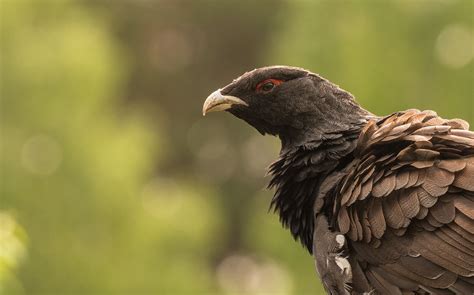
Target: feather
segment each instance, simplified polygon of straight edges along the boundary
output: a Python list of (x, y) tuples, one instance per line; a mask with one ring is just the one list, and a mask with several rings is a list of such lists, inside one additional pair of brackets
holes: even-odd
[(440, 154), (439, 152), (433, 150), (427, 149), (419, 148), (414, 151), (414, 155), (418, 161), (428, 161), (436, 159)]
[[(457, 275), (451, 272), (444, 271), (439, 274), (433, 279), (427, 278), (418, 272), (407, 269), (404, 265), (400, 263), (401, 264), (388, 264), (383, 267), (388, 270), (394, 273), (398, 274), (400, 276), (407, 277), (413, 280), (418, 282), (424, 286), (436, 288), (446, 288), (453, 284), (457, 280)], [(423, 266), (418, 266), (413, 262), (409, 267), (414, 267), (417, 271)], [(429, 274), (425, 269), (423, 274)], [(413, 258), (416, 259), (421, 259), (419, 258)]]
[(381, 201), (377, 199), (374, 199), (372, 205), (370, 209), (369, 207), (368, 218), (371, 228), (373, 235), (378, 239), (380, 239), (384, 233), (386, 228), (386, 224), (383, 212)]
[(367, 277), (369, 281), (375, 288), (380, 294), (385, 294), (402, 295), (400, 289), (390, 283), (378, 274), (370, 270), (366, 272)]
[(443, 226), (445, 227), (440, 228), (439, 232), (441, 232), (454, 241), (456, 241), (458, 245), (462, 245), (467, 249), (469, 254), (469, 251), (474, 252), (474, 242), (470, 241), (464, 237), (458, 234), (458, 233), (448, 226), (449, 227)]
[(469, 128), (469, 124), (467, 121), (460, 119), (452, 119), (448, 121), (445, 123), (453, 128), (457, 129), (461, 129), (468, 130)]
[(362, 184), (360, 183), (358, 183), (353, 190), (349, 202), (348, 200), (348, 205), (350, 205), (354, 203), (360, 196)]
[(344, 234), (348, 232), (350, 227), (350, 221), (346, 206), (342, 206), (339, 212), (338, 217), (338, 222), (339, 230)]
[(372, 268), (374, 272), (376, 272), (381, 276), (392, 284), (402, 289), (402, 295), (406, 295), (407, 290), (415, 291), (419, 288), (417, 284), (413, 281), (406, 277), (386, 270), (380, 267), (375, 267), (377, 268)]
[(429, 261), (422, 257), (416, 257), (404, 256), (400, 258), (400, 264), (404, 266), (408, 270), (426, 278), (431, 279), (436, 279), (440, 277), (445, 271), (445, 269)]
[(454, 222), (465, 230), (474, 235), (474, 220), (461, 213), (457, 213), (455, 218), (454, 221)]
[(376, 167), (375, 165), (368, 165), (367, 167), (360, 171), (360, 174), (363, 175), (361, 182), (364, 183), (366, 183), (371, 177), (375, 171)]
[(474, 202), (470, 200), (467, 198), (462, 197), (458, 197), (453, 200), (455, 208), (471, 219), (474, 219)]
[(474, 139), (469, 138), (450, 134), (448, 135), (440, 135), (436, 137), (442, 139), (456, 143), (462, 144), (470, 146), (474, 146)]
[(454, 239), (450, 236), (445, 233), (445, 231), (441, 230), (444, 228), (440, 228), (440, 229), (435, 231), (434, 234), (447, 243), (466, 254), (470, 255), (473, 253), (471, 249), (469, 249), (466, 245), (466, 243), (462, 244), (463, 243), (459, 243), (459, 241)]
[(427, 192), (430, 196), (434, 197), (438, 197), (444, 195), (448, 190), (448, 186), (440, 186), (440, 184), (430, 181), (425, 181), (422, 185), (422, 187), (426, 193)]
[(426, 208), (430, 208), (431, 207), (437, 202), (437, 198), (435, 197), (434, 197), (422, 188), (420, 188), (416, 190), (419, 199), (420, 205), (421, 205)]
[(473, 287), (474, 283), (469, 283), (461, 279), (459, 279), (449, 288), (457, 294), (466, 294), (473, 293)]
[(434, 218), (430, 212), (429, 212), (425, 219), (434, 229), (436, 229), (442, 226), (443, 224), (439, 222)]
[(363, 214), (362, 216), (361, 225), (362, 223), (363, 234), (364, 238), (363, 239), (365, 243), (370, 243), (370, 242), (372, 238), (372, 233), (369, 220), (368, 219), (368, 215), (367, 210), (363, 210), (362, 213)]
[(433, 183), (441, 187), (445, 187), (452, 184), (454, 180), (454, 174), (448, 171), (436, 168), (437, 167), (433, 167), (426, 170), (426, 176), (425, 183), (423, 184), (429, 183)]
[(424, 217), (420, 222), (417, 223), (418, 226), (420, 226), (424, 229), (431, 232), (435, 231), (437, 228), (437, 227), (428, 222)]
[(388, 136), (400, 135), (401, 133), (405, 131), (413, 125), (411, 123), (407, 123), (405, 124), (399, 125), (393, 128), (387, 135)]
[(437, 167), (453, 173), (459, 171), (463, 170), (466, 166), (466, 162), (462, 159), (456, 159), (452, 160), (448, 160), (440, 161), (441, 162), (437, 163)]
[(419, 234), (414, 240), (413, 246), (413, 250), (417, 251), (424, 257), (430, 261), (445, 268), (450, 271), (454, 273), (459, 274), (466, 276), (470, 274), (469, 270), (462, 266), (462, 261), (453, 257), (447, 253), (439, 249), (436, 244), (437, 240), (422, 238), (426, 235)]
[(453, 185), (459, 188), (461, 188), (470, 191), (474, 191), (474, 163), (470, 162), (464, 169), (456, 174), (455, 181), (454, 179)]
[(433, 166), (434, 162), (430, 160), (422, 160), (420, 161), (416, 161), (410, 164), (412, 166), (419, 169), (428, 168)]
[(429, 141), (425, 140), (419, 140), (415, 142), (414, 141), (414, 146), (420, 149), (424, 149), (433, 150), (433, 143)]
[(371, 193), (372, 189), (372, 180), (368, 180), (368, 181), (364, 183), (361, 189), (360, 196), (359, 200), (363, 200)]
[(405, 171), (397, 173), (396, 177), (396, 181), (395, 190), (398, 190), (407, 186), (409, 179), (409, 173), (408, 171)]
[(379, 197), (386, 196), (392, 192), (395, 187), (396, 183), (396, 176), (393, 174), (389, 176), (384, 178), (383, 178), (373, 186), (372, 193), (373, 197)]
[(428, 126), (420, 128), (411, 134), (418, 135), (429, 135), (436, 134), (445, 133), (451, 129), (451, 126), (448, 126), (437, 125), (433, 126)]
[(474, 132), (472, 131), (466, 130), (454, 129), (449, 133), (451, 134), (462, 137), (473, 138), (474, 140)]
[[(427, 119), (426, 124), (431, 125), (436, 125), (436, 127), (446, 127), (446, 126), (450, 127), (449, 125), (445, 125), (443, 124), (447, 121), (434, 114), (434, 116), (428, 120)], [(444, 132), (450, 130), (444, 130), (440, 128), (440, 130), (436, 130), (436, 133), (446, 133)], [(444, 126), (439, 126), (442, 125)]]
[(418, 219), (422, 219), (425, 218), (428, 213), (428, 208), (421, 206), (420, 205), (420, 209), (419, 211), (415, 217)]
[(363, 231), (362, 227), (358, 214), (358, 210), (354, 209), (353, 212), (353, 217), (354, 221), (357, 231), (357, 240), (359, 240), (359, 241), (363, 239)]
[(406, 232), (407, 231), (407, 227), (403, 227), (403, 228), (396, 229), (392, 229), (392, 231), (395, 235), (399, 236), (403, 236)]
[(376, 142), (378, 138), (379, 139), (384, 135), (386, 136), (391, 129), (395, 126), (395, 122), (389, 122), (387, 121), (372, 135), (372, 142)]
[(418, 174), (419, 170), (410, 170), (409, 173), (409, 180), (406, 186), (406, 187), (410, 187), (414, 186), (417, 182), (418, 178)]
[(393, 228), (398, 229), (407, 226), (409, 221), (404, 215), (400, 206), (396, 195), (393, 195), (384, 200), (383, 205), (383, 210), (387, 225)]
[(352, 279), (353, 283), (354, 293), (358, 292), (361, 293), (368, 290), (371, 290), (372, 288), (369, 284), (369, 283), (365, 275), (365, 273), (361, 266), (359, 261), (357, 261), (351, 257), (349, 257), (350, 263), (352, 267)]
[(415, 190), (410, 191), (412, 192), (403, 191), (399, 194), (398, 199), (399, 204), (402, 211), (405, 216), (406, 217), (410, 219), (414, 217), (418, 214), (420, 207), (420, 205), (417, 193)]
[(458, 225), (454, 223), (447, 224), (449, 225), (447, 226), (459, 235), (472, 243), (474, 243), (474, 234), (471, 233), (467, 231)]
[(422, 169), (418, 171), (418, 177), (416, 182), (414, 186), (418, 186), (424, 183), (426, 175), (426, 169)]
[(373, 178), (373, 182), (376, 183), (384, 176), (385, 171), (381, 170), (379, 171), (375, 174)]
[(420, 242), (424, 242), (428, 245), (430, 250), (445, 258), (446, 258), (455, 263), (459, 266), (465, 269), (470, 271), (473, 276), (474, 274), (474, 257), (473, 253), (465, 253), (452, 245), (451, 245), (443, 240), (437, 235), (425, 232), (424, 232), (417, 235), (417, 238), (419, 238)]
[(437, 202), (430, 210), (430, 216), (432, 216), (441, 224), (445, 224), (449, 223), (454, 220), (455, 216), (455, 207), (453, 203), (451, 202), (446, 203), (442, 202)]
[(354, 215), (355, 210), (353, 208), (349, 208), (348, 211), (350, 223), (350, 229), (348, 233), (347, 233), (350, 239), (354, 241), (357, 241), (358, 239), (358, 227), (357, 227)]
[(403, 140), (418, 142), (416, 141), (428, 141), (432, 139), (432, 136), (424, 135), (408, 135), (401, 138)]
[[(346, 190), (342, 195), (341, 201), (340, 202), (342, 206), (346, 205), (349, 201), (351, 197), (353, 186), (352, 186)], [(354, 187), (355, 186), (355, 182), (353, 182)]]

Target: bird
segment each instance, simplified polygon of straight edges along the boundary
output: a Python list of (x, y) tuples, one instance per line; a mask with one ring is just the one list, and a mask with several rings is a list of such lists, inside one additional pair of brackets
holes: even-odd
[(444, 119), (431, 110), (411, 109), (377, 117), (357, 103), (353, 95), (321, 76), (303, 68), (287, 66), (269, 66), (249, 71), (209, 95), (203, 105), (203, 115), (216, 111), (226, 111), (254, 127), (259, 133), (277, 136), (281, 142), (281, 149), (277, 159), (267, 168), (270, 179), (268, 186), (274, 193), (270, 206), (279, 217), (280, 221), (314, 258), (316, 270), (327, 294), (474, 294), (474, 135), (465, 119)]

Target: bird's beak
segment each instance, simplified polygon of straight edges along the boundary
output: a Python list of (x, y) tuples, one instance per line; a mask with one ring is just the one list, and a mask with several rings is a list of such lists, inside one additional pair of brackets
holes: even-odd
[(210, 112), (227, 110), (233, 105), (240, 105), (249, 106), (246, 102), (237, 97), (225, 95), (221, 95), (220, 89), (219, 89), (209, 95), (205, 101), (203, 107), (203, 116)]

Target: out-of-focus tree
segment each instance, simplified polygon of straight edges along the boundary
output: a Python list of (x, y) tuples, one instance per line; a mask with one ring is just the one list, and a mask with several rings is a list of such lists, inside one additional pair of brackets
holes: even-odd
[[(155, 124), (151, 127), (145, 116), (135, 108), (124, 107), (120, 102), (121, 93), (126, 85), (129, 70), (126, 58), (110, 32), (108, 21), (82, 4), (69, 1), (2, 1), (1, 64), (2, 74), (1, 209), (13, 211), (17, 221), (1, 219), (1, 234), (10, 234), (10, 242), (2, 245), (2, 251), (11, 244), (11, 226), (22, 225), (28, 235), (29, 245), (26, 259), (14, 279), (18, 284), (0, 282), (6, 294), (18, 292), (59, 294), (78, 293), (170, 293), (210, 292), (214, 291), (213, 270), (208, 262), (215, 242), (212, 237), (218, 235), (220, 217), (212, 193), (199, 184), (162, 177), (153, 178), (153, 169), (158, 161), (163, 140)], [(9, 262), (1, 256), (1, 264)]]
[(408, 1), (396, 0), (383, 2), (369, 0), (365, 1), (296, 1), (283, 10), (285, 19), (290, 19), (274, 37), (270, 46), (276, 49), (271, 61), (304, 66), (317, 72), (355, 94), (358, 100), (372, 112), (381, 115), (410, 108), (431, 109), (446, 117), (461, 117), (472, 122), (474, 118), (473, 90), (474, 48), (474, 2), (470, 0), (450, 1)]
[(24, 260), (26, 256), (27, 238), (25, 231), (17, 222), (11, 212), (5, 211), (0, 211), (0, 294), (6, 294), (11, 291), (18, 292), (22, 289), (21, 283), (15, 275)]

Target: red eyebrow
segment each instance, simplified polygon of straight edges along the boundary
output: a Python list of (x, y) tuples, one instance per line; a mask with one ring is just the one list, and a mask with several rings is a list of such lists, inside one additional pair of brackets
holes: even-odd
[(275, 86), (277, 86), (283, 83), (284, 82), (283, 80), (275, 79), (266, 79), (262, 81), (257, 84), (256, 89), (258, 91), (260, 91), (262, 86), (266, 83), (268, 82), (272, 82)]

